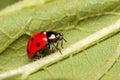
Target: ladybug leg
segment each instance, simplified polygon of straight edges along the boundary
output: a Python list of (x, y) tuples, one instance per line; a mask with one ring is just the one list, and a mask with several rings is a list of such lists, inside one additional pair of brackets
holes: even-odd
[[(60, 47), (63, 48), (64, 48), (63, 45), (63, 41), (61, 41), (60, 45), (61, 43)], [(56, 46), (58, 49), (59, 43), (59, 42), (57, 42)]]
[(43, 58), (43, 54), (42, 54), (38, 52), (37, 52), (35, 57), (32, 58), (31, 61), (32, 62), (37, 60), (41, 58), (42, 56)]
[(63, 41), (64, 39), (64, 42), (67, 42), (67, 40), (65, 40), (64, 37), (62, 41), (61, 42), (61, 47), (64, 48), (63, 45)]
[(43, 49), (41, 53), (39, 52), (36, 53), (36, 54), (38, 57), (39, 58), (43, 57), (45, 55), (41, 54), (45, 52), (44, 51)]
[(54, 45), (56, 44), (52, 43), (55, 48), (62, 54), (61, 50), (56, 46)]
[(59, 43), (60, 42), (57, 42), (56, 47), (58, 47)]
[(63, 38), (64, 41), (67, 42), (67, 40)]
[(63, 39), (61, 42), (61, 47), (64, 48), (63, 45)]
[[(63, 44), (64, 43), (62, 39), (60, 42), (60, 46), (62, 49), (63, 47), (64, 49)], [(58, 47), (59, 42), (57, 42), (57, 46), (55, 47)], [(67, 41), (65, 40), (64, 40), (65, 42)]]
[(50, 44), (48, 44), (48, 48), (53, 52), (54, 52), (53, 46), (52, 48)]
[(48, 48), (51, 49), (50, 44), (48, 44)]
[(32, 62), (40, 59), (42, 57), (39, 56), (35, 56), (37, 57), (33, 58)]

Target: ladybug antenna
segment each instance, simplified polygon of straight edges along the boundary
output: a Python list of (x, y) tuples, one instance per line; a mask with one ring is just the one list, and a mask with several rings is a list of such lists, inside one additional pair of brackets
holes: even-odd
[(67, 42), (67, 40), (63, 38), (64, 41)]
[[(67, 42), (67, 40), (63, 38), (64, 41)], [(63, 32), (61, 35), (63, 36)]]

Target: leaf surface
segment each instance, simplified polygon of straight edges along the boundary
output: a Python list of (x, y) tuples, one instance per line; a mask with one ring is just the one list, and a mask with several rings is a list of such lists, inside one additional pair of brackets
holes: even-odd
[[(119, 25), (120, 19), (120, 13), (119, 15), (120, 10), (119, 6), (120, 4), (120, 0), (101, 0), (103, 1), (95, 0), (58, 0), (38, 6), (38, 4), (30, 5), (26, 7), (25, 6), (20, 9), (10, 12), (9, 13), (4, 15), (2, 13), (0, 16), (0, 55), (0, 79), (8, 79), (8, 80), (12, 79), (16, 80), (20, 79), (37, 80), (39, 79), (44, 80), (72, 80), (70, 79), (77, 80), (119, 80), (120, 78), (120, 70), (119, 66), (120, 62), (119, 58), (120, 52), (119, 54), (120, 48), (120, 32), (119, 34), (120, 28), (120, 23)], [(36, 32), (41, 31), (50, 31), (48, 30), (52, 30), (63, 33), (65, 38), (67, 41), (67, 43), (64, 43), (64, 49), (61, 50), (66, 54), (61, 55), (58, 53), (53, 54), (46, 56), (46, 57), (34, 62), (30, 62), (28, 58), (27, 57), (26, 48), (26, 44), (30, 36), (29, 37), (28, 33), (33, 34)], [(79, 45), (79, 43), (84, 43), (84, 45)], [(97, 36), (94, 36), (94, 34), (97, 34)], [(118, 26), (117, 30), (115, 27)], [(112, 29), (108, 28), (111, 27)], [(68, 50), (71, 49), (71, 51)], [(18, 6), (20, 5), (15, 5)], [(108, 31), (109, 33), (106, 32)], [(103, 34), (102, 36), (100, 35)], [(100, 38), (98, 37), (101, 36)], [(88, 39), (87, 41), (85, 40)], [(78, 42), (78, 47), (77, 45)]]

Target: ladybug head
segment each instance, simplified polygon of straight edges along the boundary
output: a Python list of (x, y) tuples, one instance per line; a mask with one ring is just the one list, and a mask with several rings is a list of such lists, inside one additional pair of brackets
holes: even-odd
[(60, 40), (64, 40), (66, 43), (66, 41), (63, 36), (63, 34), (52, 31), (48, 31), (50, 32), (47, 32), (48, 41), (50, 42), (54, 42), (52, 43), (56, 42)]
[(63, 39), (63, 34), (58, 33), (56, 36), (56, 39), (61, 40)]
[(64, 39), (63, 34), (59, 33), (56, 34), (56, 39), (59, 40), (65, 40), (63, 41), (68, 42)]

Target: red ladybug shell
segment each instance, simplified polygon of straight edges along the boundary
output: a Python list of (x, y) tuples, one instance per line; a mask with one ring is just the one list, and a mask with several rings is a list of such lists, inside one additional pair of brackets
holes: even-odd
[(48, 41), (47, 37), (46, 32), (39, 32), (35, 34), (34, 34), (32, 38), (30, 39), (29, 40), (27, 45), (27, 49), (28, 57), (31, 58), (37, 53), (35, 52), (37, 52), (46, 46), (46, 45)]

